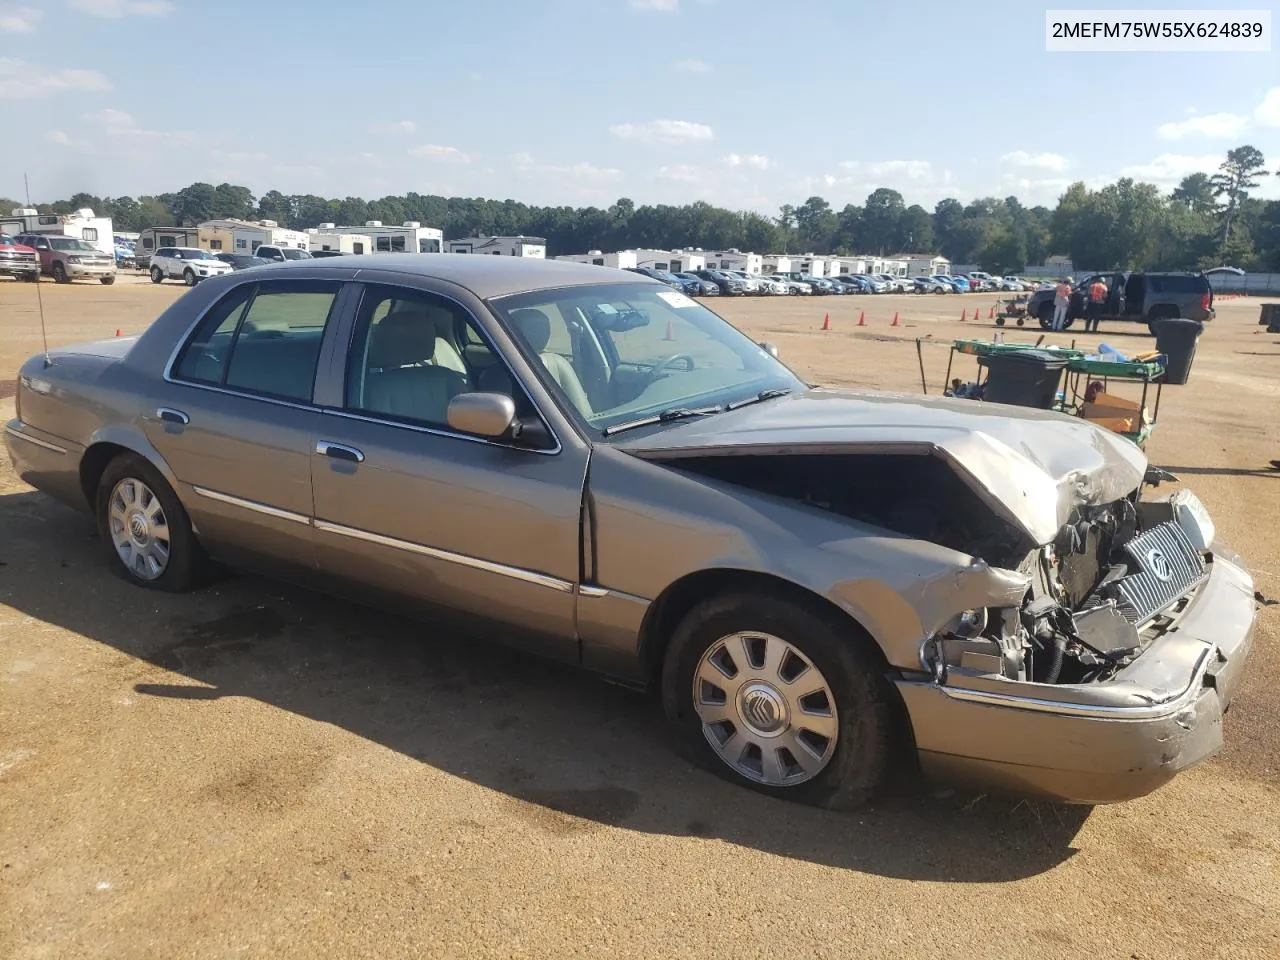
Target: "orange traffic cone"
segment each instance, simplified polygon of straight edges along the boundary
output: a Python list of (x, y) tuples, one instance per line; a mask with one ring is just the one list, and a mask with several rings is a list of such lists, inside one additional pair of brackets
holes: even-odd
[(675, 339), (673, 326), (673, 322), (669, 319), (667, 324), (665, 337), (664, 338), (665, 341), (674, 341)]
[(959, 322), (966, 322), (967, 318), (967, 309), (962, 309), (962, 315)]
[(891, 326), (895, 327), (899, 326), (899, 315), (897, 311), (895, 311), (891, 324)]
[(824, 313), (824, 318), (823, 323), (821, 328), (824, 332), (830, 329), (829, 313)]
[(860, 314), (857, 326), (866, 326), (865, 317), (865, 311), (860, 311)]
[(995, 319), (995, 305), (993, 304), (990, 308), (988, 316), (988, 319)]
[(121, 337), (122, 333), (121, 328), (117, 328), (115, 334), (116, 337)]

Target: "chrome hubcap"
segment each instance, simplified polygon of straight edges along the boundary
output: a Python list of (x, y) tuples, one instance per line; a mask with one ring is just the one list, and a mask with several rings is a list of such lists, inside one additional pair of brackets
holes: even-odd
[(834, 695), (818, 668), (793, 645), (768, 633), (740, 632), (719, 639), (703, 655), (694, 674), (693, 703), (705, 737), (722, 761), (747, 779), (770, 786), (793, 786), (812, 779), (824, 769), (834, 753), (839, 731)]
[(117, 483), (111, 493), (108, 503), (108, 525), (114, 548), (122, 563), (131, 574), (143, 580), (154, 580), (163, 574), (169, 562), (171, 546), (168, 522), (159, 500), (146, 484), (137, 479), (127, 478)]

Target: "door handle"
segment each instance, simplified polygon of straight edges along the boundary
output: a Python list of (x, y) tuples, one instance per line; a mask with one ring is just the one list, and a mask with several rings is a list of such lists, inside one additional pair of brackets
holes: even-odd
[(316, 452), (321, 455), (340, 460), (357, 463), (364, 463), (364, 454), (359, 449), (346, 445), (321, 439), (316, 446)]
[(184, 425), (189, 424), (190, 420), (189, 416), (184, 412), (175, 408), (165, 407), (159, 407), (156, 411), (156, 416), (162, 421)]

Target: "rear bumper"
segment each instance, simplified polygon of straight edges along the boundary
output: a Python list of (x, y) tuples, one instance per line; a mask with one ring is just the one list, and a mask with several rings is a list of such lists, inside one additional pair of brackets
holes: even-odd
[(3, 440), (15, 472), (23, 481), (62, 502), (80, 509), (86, 509), (88, 505), (80, 485), (79, 465), (84, 450), (80, 445), (36, 429), (16, 418), (3, 425)]
[(1223, 556), (1213, 557), (1210, 574), (1176, 624), (1127, 667), (1106, 683), (1056, 686), (987, 679), (964, 686), (905, 678), (896, 682), (911, 720), (922, 766), (927, 773), (979, 787), (1069, 802), (1097, 804), (1123, 801), (1150, 793), (1185, 769), (1213, 755), (1222, 747), (1222, 718), (1249, 656), (1256, 612), (1252, 580), (1244, 569)]

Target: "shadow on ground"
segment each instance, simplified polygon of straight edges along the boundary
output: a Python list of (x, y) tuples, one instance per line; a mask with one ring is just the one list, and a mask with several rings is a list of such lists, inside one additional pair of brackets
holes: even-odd
[(249, 577), (230, 577), (200, 592), (176, 597), (131, 587), (112, 574), (89, 521), (38, 493), (0, 495), (0, 603), (178, 674), (168, 683), (137, 683), (138, 694), (183, 699), (193, 713), (209, 700), (246, 696), (315, 721), (329, 724), (511, 797), (510, 812), (554, 833), (602, 824), (662, 835), (709, 837), (800, 860), (898, 878), (968, 882), (1008, 881), (1048, 871), (1074, 854), (1072, 843), (1090, 809), (941, 792), (906, 770), (875, 806), (853, 813), (834, 813), (783, 803), (745, 791), (689, 766), (669, 748), (659, 705), (653, 699), (475, 640), (291, 587)]

